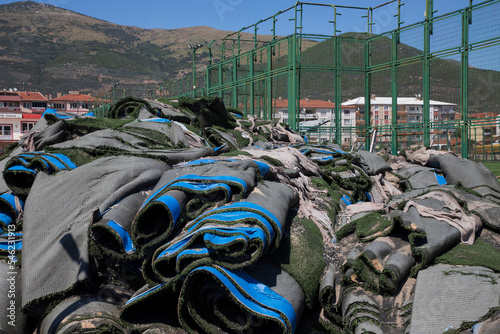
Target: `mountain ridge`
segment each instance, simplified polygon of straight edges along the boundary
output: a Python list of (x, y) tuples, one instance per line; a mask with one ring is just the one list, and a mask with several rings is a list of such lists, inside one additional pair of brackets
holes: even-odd
[[(205, 26), (170, 29), (155, 28), (151, 29), (120, 25), (47, 4), (30, 1), (22, 1), (0, 6), (0, 89), (16, 88), (20, 90), (40, 91), (45, 94), (75, 90), (97, 94), (107, 91), (116, 83), (120, 83), (120, 89), (125, 88), (128, 95), (145, 96), (146, 92), (161, 84), (169, 82), (181, 77), (190, 76), (192, 71), (192, 52), (187, 44), (203, 44), (195, 53), (196, 70), (203, 69), (209, 63), (208, 45), (212, 39), (213, 62), (220, 60), (221, 39), (232, 32), (219, 30)], [(460, 104), (461, 99), (460, 82), (460, 63), (454, 60), (433, 58), (431, 62), (431, 99)], [(500, 96), (494, 92), (495, 83), (500, 81), (500, 72), (470, 67), (469, 86), (469, 109), (473, 111), (500, 111)], [(331, 71), (319, 72), (301, 71), (301, 97), (328, 100), (333, 98), (335, 80)], [(423, 93), (422, 65), (418, 62), (398, 68), (398, 96), (412, 96)], [(334, 43), (332, 38), (317, 42), (302, 39), (302, 59), (303, 63), (333, 65)], [(362, 33), (343, 33), (342, 52), (343, 66), (363, 66), (363, 56), (364, 44), (348, 41), (365, 38)], [(343, 73), (342, 86), (342, 101), (364, 95), (364, 76), (360, 73)], [(385, 37), (376, 39), (373, 43), (372, 63), (377, 64), (390, 62), (391, 40)], [(380, 96), (391, 95), (390, 72), (386, 70), (372, 74), (372, 93)], [(408, 45), (400, 44), (397, 52), (403, 57), (418, 57), (422, 51)], [(242, 33), (242, 53), (254, 48), (253, 33)], [(276, 83), (276, 95), (285, 97), (287, 93), (286, 82), (281, 78)], [(265, 42), (271, 39), (271, 35), (259, 35), (259, 40)], [(286, 50), (279, 61), (286, 61)]]
[(204, 26), (170, 29), (146, 29), (138, 27), (120, 25), (51, 5), (28, 1), (21, 1), (0, 6), (0, 71), (5, 74), (0, 78), (0, 89), (15, 85), (19, 89), (27, 89), (53, 93), (70, 89), (85, 91), (107, 91), (115, 81), (130, 85), (143, 86), (148, 83), (154, 85), (172, 80), (192, 70), (192, 54), (187, 45), (200, 43), (204, 46), (196, 54), (196, 64), (198, 69), (208, 62), (208, 43), (212, 40), (216, 40), (213, 45), (214, 50), (220, 49), (220, 40), (230, 32)]

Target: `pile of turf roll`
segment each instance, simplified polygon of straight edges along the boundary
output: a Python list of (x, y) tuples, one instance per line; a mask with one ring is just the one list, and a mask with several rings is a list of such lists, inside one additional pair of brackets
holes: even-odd
[[(105, 118), (95, 118), (91, 113), (80, 116), (48, 109), (34, 128), (0, 155), (0, 271), (0, 305), (8, 315), (0, 320), (0, 333), (18, 334), (89, 333), (412, 333), (444, 332), (448, 322), (458, 331), (500, 328), (497, 280), (500, 273), (500, 184), (485, 166), (445, 152), (407, 150), (404, 157), (358, 150), (332, 142), (310, 143), (284, 124), (258, 119), (226, 106), (220, 97), (151, 100), (127, 97), (113, 104)], [(436, 295), (441, 299), (428, 313), (426, 307)], [(434, 290), (429, 282), (440, 279)], [(472, 315), (465, 315), (467, 308), (474, 308)], [(485, 303), (473, 301), (476, 295)]]

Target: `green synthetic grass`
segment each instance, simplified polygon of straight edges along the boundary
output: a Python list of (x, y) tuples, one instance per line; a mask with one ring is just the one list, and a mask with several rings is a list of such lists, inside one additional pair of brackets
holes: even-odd
[(304, 218), (295, 217), (292, 222), (288, 227), (284, 237), (281, 241), (280, 247), (273, 252), (268, 256), (268, 260), (279, 266), (293, 277), (301, 287), (304, 293), (306, 301), (306, 306), (310, 311), (318, 301), (319, 289), (319, 285), (326, 263), (323, 256), (323, 244), (321, 231), (312, 220)]
[(249, 153), (245, 151), (235, 150), (229, 152), (221, 154), (220, 156), (235, 156), (239, 155), (250, 156), (250, 157), (253, 156)]
[(271, 164), (274, 166), (280, 167), (284, 167), (283, 163), (279, 160), (274, 158), (267, 155), (264, 155), (260, 158)]
[(468, 245), (458, 244), (445, 253), (439, 256), (435, 260), (436, 263), (441, 263), (455, 265), (482, 266), (489, 268), (496, 272), (500, 272), (500, 251), (488, 243), (478, 238), (473, 245)]
[(500, 176), (500, 162), (483, 162), (484, 165), (492, 171), (495, 176)]
[(373, 211), (362, 217), (354, 221), (356, 225), (356, 234), (359, 240), (363, 242), (371, 241), (375, 239), (380, 236), (384, 236), (390, 233), (392, 229), (392, 221), (388, 220), (385, 216), (377, 212)]

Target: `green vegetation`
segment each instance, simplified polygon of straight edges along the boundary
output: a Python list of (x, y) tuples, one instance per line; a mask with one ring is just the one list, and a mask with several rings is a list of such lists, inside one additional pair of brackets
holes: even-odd
[[(285, 236), (281, 242), (280, 247), (269, 256), (269, 260), (280, 266), (296, 280), (304, 292), (307, 308), (312, 309), (317, 302), (318, 296), (319, 283), (324, 269), (326, 265), (323, 255), (323, 249), (322, 236), (321, 232), (314, 222), (308, 219), (295, 217), (292, 222), (290, 227), (290, 233), (285, 233)], [(289, 236), (300, 236), (298, 237), (291, 237)]]
[(251, 157), (252, 155), (249, 153), (245, 151), (235, 150), (229, 152), (221, 154), (220, 156), (236, 156), (240, 155), (249, 156)]
[(483, 162), (484, 165), (492, 171), (495, 176), (500, 176), (500, 162)]
[(482, 266), (492, 269), (496, 272), (500, 272), (500, 251), (488, 243), (478, 238), (473, 245), (464, 245), (460, 244), (455, 246), (445, 253), (436, 258), (434, 262), (455, 265)]
[(372, 241), (378, 237), (388, 235), (392, 231), (393, 225), (391, 221), (381, 214), (375, 211), (369, 213), (364, 216), (349, 223), (343, 226), (336, 232), (336, 236), (338, 241), (355, 232), (359, 241), (364, 242)]
[(371, 241), (378, 237), (387, 235), (391, 232), (392, 228), (392, 222), (380, 213), (374, 211), (369, 213), (361, 218), (354, 221), (356, 225), (356, 234), (359, 240), (363, 242)]
[[(311, 177), (311, 181), (315, 187), (321, 190), (327, 190), (327, 195), (326, 197), (327, 203), (326, 207), (320, 208), (326, 211), (331, 221), (334, 222), (336, 215), (340, 210), (340, 205), (339, 203), (342, 196), (343, 195), (338, 186), (334, 187), (328, 184), (328, 183), (325, 179), (318, 177)], [(331, 184), (334, 185), (334, 183)]]
[(278, 167), (282, 167), (284, 166), (282, 162), (279, 160), (274, 158), (267, 155), (264, 155), (260, 158), (273, 165)]

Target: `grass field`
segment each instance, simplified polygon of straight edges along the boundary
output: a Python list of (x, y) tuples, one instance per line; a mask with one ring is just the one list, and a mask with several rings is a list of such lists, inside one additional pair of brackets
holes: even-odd
[(496, 176), (500, 176), (500, 162), (483, 162), (483, 164), (491, 170), (495, 175)]

